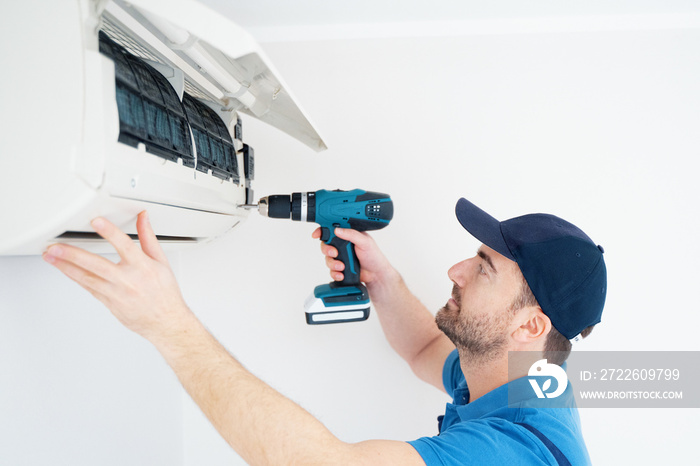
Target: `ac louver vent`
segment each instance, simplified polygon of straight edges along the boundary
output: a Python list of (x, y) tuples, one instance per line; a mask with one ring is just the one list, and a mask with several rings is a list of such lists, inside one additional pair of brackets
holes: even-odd
[[(67, 231), (55, 237), (56, 240), (73, 241), (99, 241), (103, 243), (104, 239), (96, 233), (92, 232), (74, 231)], [(159, 242), (197, 242), (199, 238), (192, 237), (157, 235), (156, 236)], [(137, 234), (127, 234), (133, 240), (137, 240), (139, 239)]]

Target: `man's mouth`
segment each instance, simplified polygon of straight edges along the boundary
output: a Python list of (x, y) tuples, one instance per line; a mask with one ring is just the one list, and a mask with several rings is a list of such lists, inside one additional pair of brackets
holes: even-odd
[(459, 290), (455, 284), (452, 291), (451, 296), (446, 305), (447, 309), (454, 309), (458, 311), (460, 310), (461, 306), (460, 307), (459, 296)]

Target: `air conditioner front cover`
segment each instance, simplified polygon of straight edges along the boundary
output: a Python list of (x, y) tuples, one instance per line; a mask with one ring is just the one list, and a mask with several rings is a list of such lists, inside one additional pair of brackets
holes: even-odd
[[(266, 122), (318, 151), (326, 146), (260, 48), (245, 31), (216, 13), (191, 0), (138, 0), (134, 1), (48, 0), (41, 2), (9, 2), (0, 18), (2, 72), (0, 76), (0, 159), (2, 166), (0, 189), (0, 254), (40, 254), (51, 242), (69, 242), (97, 252), (113, 251), (109, 245), (95, 236), (88, 224), (93, 217), (105, 216), (129, 234), (135, 235), (135, 217), (141, 210), (148, 209), (154, 229), (166, 246), (196, 245), (222, 235), (245, 219), (248, 211), (240, 207), (252, 196), (254, 151), (243, 143), (241, 121), (250, 116)], [(160, 150), (150, 139), (135, 140), (124, 133), (124, 98), (118, 105), (115, 58), (104, 54), (107, 41), (154, 77), (162, 89), (165, 81), (180, 98), (192, 141), (192, 156)], [(227, 168), (207, 165), (191, 109), (196, 107), (220, 128), (209, 132), (213, 154), (215, 142), (228, 145)]]

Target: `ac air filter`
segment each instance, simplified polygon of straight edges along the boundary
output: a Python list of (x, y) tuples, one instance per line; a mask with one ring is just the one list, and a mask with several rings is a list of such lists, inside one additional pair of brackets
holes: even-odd
[(140, 143), (145, 144), (146, 151), (175, 162), (181, 157), (184, 165), (194, 167), (195, 161), (186, 113), (175, 91), (167, 79), (143, 60), (132, 55), (102, 32), (99, 32), (100, 52), (113, 60), (115, 64), (116, 95), (120, 124), (119, 142), (135, 147)]
[(238, 166), (236, 153), (231, 136), (223, 122), (216, 112), (205, 104), (186, 94), (183, 98), (183, 102), (194, 138), (197, 152), (197, 169), (205, 172), (210, 169), (214, 176), (224, 179), (233, 178), (234, 182), (239, 183)]

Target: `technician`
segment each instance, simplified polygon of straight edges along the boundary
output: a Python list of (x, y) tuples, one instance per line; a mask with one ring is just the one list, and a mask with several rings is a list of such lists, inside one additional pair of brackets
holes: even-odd
[[(337, 439), (314, 417), (251, 374), (216, 341), (185, 304), (171, 270), (144, 211), (136, 219), (140, 246), (108, 221), (99, 217), (91, 223), (96, 232), (114, 246), (122, 261), (116, 263), (65, 243), (50, 246), (43, 258), (93, 294), (128, 328), (152, 342), (173, 369), (181, 383), (223, 437), (249, 464), (362, 464), (375, 465), (532, 464), (590, 464), (570, 386), (556, 400), (556, 409), (545, 409), (527, 379), (530, 363), (546, 358), (549, 363), (563, 364), (571, 348), (570, 340), (586, 335), (600, 319), (606, 292), (606, 272), (601, 249), (577, 227), (552, 215), (532, 214), (500, 222), (462, 198), (455, 207), (459, 222), (482, 243), (476, 256), (454, 265), (447, 273), (454, 285), (451, 298), (435, 317), (413, 295), (367, 233), (338, 229), (335, 234), (354, 243), (367, 288), (388, 341), (419, 377), (454, 397), (439, 422), (438, 435), (409, 442), (372, 440), (351, 444)], [(322, 243), (322, 249), (334, 280), (342, 279), (342, 263), (333, 259), (338, 252)], [(517, 371), (508, 373), (509, 354), (536, 355)]]

